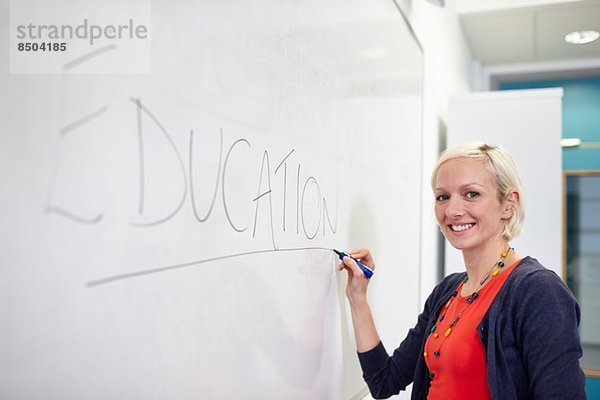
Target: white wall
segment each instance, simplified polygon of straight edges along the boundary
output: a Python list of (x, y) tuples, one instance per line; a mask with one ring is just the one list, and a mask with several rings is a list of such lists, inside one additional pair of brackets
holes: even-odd
[(422, 304), (438, 280), (438, 231), (433, 212), (433, 200), (428, 182), (432, 168), (439, 155), (439, 151), (444, 145), (448, 103), (448, 98), (453, 95), (470, 92), (473, 88), (475, 79), (480, 76), (477, 66), (474, 62), (458, 18), (457, 1), (448, 0), (443, 8), (437, 7), (424, 0), (402, 1), (402, 8), (407, 16), (424, 51), (424, 118), (423, 125), (422, 212), (421, 241), (422, 245), (421, 258), (422, 265), (421, 294)]
[[(472, 57), (458, 19), (456, 0), (447, 0), (444, 8), (437, 7), (424, 0), (399, 0), (397, 1), (411, 25), (424, 50), (424, 84), (422, 177), (421, 268), (420, 290), (421, 296), (421, 308), (432, 289), (438, 281), (438, 261), (439, 255), (437, 238), (439, 230), (436, 225), (433, 210), (433, 200), (428, 182), (431, 170), (439, 154), (440, 147), (444, 145), (449, 96), (469, 92), (473, 89), (475, 79), (481, 75)], [(394, 398), (410, 399), (410, 388)], [(390, 343), (385, 345), (390, 352), (398, 343)], [(415, 310), (414, 323), (420, 310)], [(407, 214), (416, 210), (406, 210)]]
[(458, 5), (457, 5), (459, 13), (466, 13), (481, 12), (494, 11), (508, 9), (530, 7), (547, 5), (557, 3), (564, 3), (581, 1), (583, 0), (457, 0)]

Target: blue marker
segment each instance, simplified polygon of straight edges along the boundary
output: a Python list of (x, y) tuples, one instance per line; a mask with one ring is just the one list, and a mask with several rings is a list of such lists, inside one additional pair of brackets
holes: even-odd
[(341, 261), (345, 257), (349, 257), (353, 259), (358, 265), (359, 267), (363, 272), (366, 278), (369, 279), (373, 276), (374, 272), (373, 270), (365, 265), (359, 261), (349, 256), (347, 253), (338, 251), (334, 249), (333, 250), (338, 256)]

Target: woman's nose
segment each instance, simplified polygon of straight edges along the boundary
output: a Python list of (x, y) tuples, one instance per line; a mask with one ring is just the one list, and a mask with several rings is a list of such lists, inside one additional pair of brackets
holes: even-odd
[(447, 213), (445, 213), (447, 217), (454, 218), (464, 215), (464, 208), (463, 208), (461, 199), (456, 197), (457, 196), (451, 196), (447, 203), (446, 212)]

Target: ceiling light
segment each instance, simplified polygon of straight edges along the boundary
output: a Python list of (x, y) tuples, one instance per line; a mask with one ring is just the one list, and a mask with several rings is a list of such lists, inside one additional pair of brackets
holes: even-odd
[(564, 38), (567, 43), (576, 44), (584, 44), (592, 42), (596, 40), (600, 37), (600, 32), (593, 30), (584, 30), (580, 31), (575, 31), (568, 34)]
[(581, 139), (577, 138), (564, 138), (566, 139), (561, 139), (561, 146), (564, 148), (568, 148), (581, 146), (582, 142)]

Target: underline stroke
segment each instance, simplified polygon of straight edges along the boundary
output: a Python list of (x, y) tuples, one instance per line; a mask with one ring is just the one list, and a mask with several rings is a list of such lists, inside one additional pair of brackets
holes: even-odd
[(303, 247), (301, 248), (287, 248), (263, 250), (245, 252), (199, 260), (178, 264), (165, 266), (144, 270), (121, 274), (89, 281), (86, 283), (86, 287), (90, 288), (108, 284), (120, 281), (144, 276), (193, 266), (205, 263), (213, 262), (221, 260), (258, 254), (281, 252), (316, 250), (321, 250), (332, 251), (332, 248), (318, 247)]

